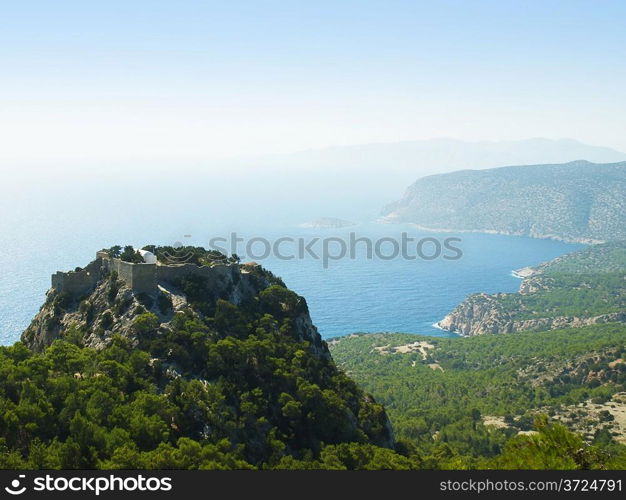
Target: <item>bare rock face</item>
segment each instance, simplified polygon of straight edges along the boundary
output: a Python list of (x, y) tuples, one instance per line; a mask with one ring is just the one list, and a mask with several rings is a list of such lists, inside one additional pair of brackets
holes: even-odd
[(528, 278), (523, 280), (519, 290), (519, 294), (530, 294), (538, 292), (544, 290), (548, 289), (548, 284), (543, 279), (539, 278)]
[(511, 323), (511, 321), (508, 314), (504, 312), (498, 301), (498, 295), (494, 296), (484, 293), (471, 295), (468, 297), (448, 315), (438, 323), (438, 326), (443, 329), (466, 336), (472, 336), (487, 333), (508, 333)]
[(626, 311), (586, 316), (568, 316), (560, 315), (541, 317), (529, 319), (517, 319), (513, 316), (515, 309), (521, 307), (518, 300), (516, 307), (507, 309), (504, 304), (508, 298), (513, 304), (520, 295), (531, 295), (538, 292), (550, 290), (552, 283), (550, 278), (539, 275), (529, 277), (523, 280), (518, 294), (507, 294), (503, 293), (491, 295), (484, 293), (470, 295), (450, 313), (443, 318), (438, 324), (439, 328), (465, 336), (472, 336), (486, 334), (513, 333), (521, 331), (533, 331), (581, 327), (597, 324), (616, 322), (626, 322)]
[(588, 317), (560, 316), (522, 320), (512, 320), (510, 314), (503, 310), (497, 299), (498, 295), (493, 296), (486, 294), (477, 294), (468, 297), (456, 308), (442, 320), (437, 325), (443, 329), (465, 336), (473, 336), (487, 334), (513, 333), (523, 331), (535, 331), (568, 328), (575, 328), (598, 324), (618, 322), (626, 322), (626, 312), (619, 312)]
[(521, 331), (548, 330), (562, 328), (572, 328), (612, 322), (626, 322), (626, 241), (615, 241), (599, 245), (594, 245), (535, 266), (516, 270), (513, 274), (522, 280), (518, 293), (503, 293), (491, 295), (483, 293), (470, 295), (437, 325), (443, 329), (467, 336), (495, 333), (511, 333)]

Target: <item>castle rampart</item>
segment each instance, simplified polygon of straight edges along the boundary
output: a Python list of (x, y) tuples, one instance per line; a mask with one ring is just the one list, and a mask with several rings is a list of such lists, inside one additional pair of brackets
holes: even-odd
[(101, 277), (102, 273), (101, 269), (102, 265), (102, 260), (98, 258), (83, 269), (67, 272), (57, 272), (53, 274), (51, 279), (53, 288), (57, 290), (69, 293), (73, 295), (82, 295), (88, 293), (94, 288)]
[(229, 265), (199, 266), (195, 264), (187, 263), (188, 264), (166, 265), (158, 265), (156, 269), (158, 282), (168, 282), (175, 285), (182, 279), (190, 275), (200, 276), (208, 280), (209, 287), (215, 285), (216, 281), (225, 279), (232, 273), (235, 266)]
[(65, 292), (75, 295), (82, 295), (92, 291), (100, 280), (106, 275), (112, 272), (116, 272), (119, 278), (136, 293), (154, 294), (157, 290), (157, 281), (156, 264), (136, 263), (129, 263), (116, 258), (112, 258), (105, 252), (98, 252), (95, 260), (82, 270), (66, 272), (57, 272), (52, 275), (51, 282), (52, 288), (60, 292)]
[(134, 292), (141, 293), (152, 294), (156, 292), (157, 288), (157, 283), (156, 264), (138, 263), (129, 263), (116, 258), (107, 258), (103, 260), (103, 270), (110, 272), (117, 272), (118, 278), (124, 281)]
[(83, 295), (93, 290), (101, 279), (114, 271), (121, 280), (136, 293), (157, 294), (158, 282), (167, 282), (171, 284), (178, 284), (180, 280), (190, 275), (200, 276), (207, 279), (209, 286), (219, 290), (226, 283), (239, 276), (236, 271), (237, 265), (229, 265), (199, 266), (191, 263), (171, 265), (167, 265), (151, 263), (132, 263), (123, 261), (118, 258), (111, 258), (106, 251), (101, 251), (96, 254), (96, 259), (82, 270), (66, 272), (57, 272), (52, 275), (52, 288), (60, 292), (67, 292), (73, 295)]

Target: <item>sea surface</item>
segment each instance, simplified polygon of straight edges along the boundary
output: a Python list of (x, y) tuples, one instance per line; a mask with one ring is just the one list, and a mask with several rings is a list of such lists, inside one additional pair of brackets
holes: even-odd
[[(400, 242), (402, 232), (419, 241), (425, 238), (423, 253), (430, 259), (435, 253), (434, 237), (442, 246), (448, 238), (457, 238), (452, 244), (464, 253), (458, 260), (445, 259), (457, 254), (443, 250), (440, 258), (426, 260), (421, 258), (412, 260), (399, 257), (392, 260), (368, 259), (365, 247), (357, 247), (356, 259), (346, 258), (329, 262), (327, 268), (318, 260), (284, 261), (269, 258), (264, 265), (283, 278), (288, 286), (307, 298), (314, 322), (324, 338), (334, 337), (356, 332), (401, 332), (439, 336), (454, 336), (437, 328), (435, 324), (471, 293), (517, 292), (522, 281), (512, 275), (512, 271), (530, 265), (538, 264), (583, 247), (554, 241), (511, 236), (472, 233), (454, 234), (438, 234), (422, 232), (403, 225), (364, 225), (340, 231), (332, 230), (325, 231), (349, 242), (349, 231), (370, 237), (374, 241), (383, 238), (392, 238)], [(391, 244), (384, 244), (383, 251), (392, 254)], [(313, 231), (318, 235), (324, 236), (324, 231)]]
[[(581, 247), (556, 241), (478, 233), (446, 234), (425, 233), (407, 225), (392, 225), (361, 221), (353, 226), (337, 229), (302, 229), (296, 224), (323, 215), (340, 216), (344, 214), (316, 213), (273, 207), (270, 202), (230, 202), (216, 190), (213, 196), (192, 182), (179, 191), (173, 190), (164, 198), (158, 185), (123, 184), (90, 178), (75, 186), (52, 179), (30, 182), (27, 189), (0, 188), (0, 303), (0, 344), (16, 342), (44, 301), (52, 273), (85, 265), (93, 259), (97, 250), (117, 244), (172, 244), (178, 241), (208, 247), (210, 238), (221, 237), (229, 240), (232, 231), (245, 240), (236, 251), (245, 260), (255, 260), (284, 279), (288, 286), (306, 298), (314, 322), (325, 339), (357, 332), (395, 331), (429, 335), (450, 335), (432, 326), (469, 294), (477, 292), (516, 292), (521, 281), (511, 275), (512, 270), (546, 261)], [(350, 232), (357, 238), (368, 238), (374, 246), (378, 241), (382, 257), (367, 258), (367, 243), (357, 244), (354, 256), (323, 262), (323, 241), (327, 238), (329, 252), (336, 256), (344, 240), (349, 248)], [(416, 255), (417, 242), (423, 238), (431, 238), (422, 248), (428, 259), (387, 258), (394, 250), (394, 241), (401, 242), (402, 232), (415, 241), (408, 245), (409, 254)], [(281, 245), (280, 251), (293, 259), (282, 259), (274, 255), (261, 258), (266, 245), (258, 240), (252, 248), (254, 256), (245, 255), (245, 243), (253, 238), (264, 238), (271, 244), (284, 237), (294, 239)], [(460, 238), (452, 244), (461, 250), (462, 258), (449, 259), (457, 253), (443, 249), (437, 258), (434, 237), (441, 245), (450, 237)], [(316, 238), (320, 239), (310, 248), (319, 258), (306, 254), (299, 258), (298, 240), (307, 244)], [(270, 217), (280, 209), (281, 217)]]

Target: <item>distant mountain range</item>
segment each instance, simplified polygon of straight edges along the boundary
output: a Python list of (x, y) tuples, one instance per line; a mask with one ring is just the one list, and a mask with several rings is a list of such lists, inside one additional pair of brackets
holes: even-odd
[[(601, 163), (626, 161), (626, 153), (606, 147), (589, 145), (572, 139), (555, 139), (537, 138), (509, 141), (466, 141), (449, 138), (437, 139), (409, 141), (390, 143), (377, 143), (306, 150), (294, 153), (263, 156), (254, 159), (254, 164), (280, 168), (281, 166), (296, 167), (300, 170), (313, 169), (341, 169), (362, 171), (372, 169), (385, 169), (385, 172), (405, 172), (414, 179), (422, 175), (450, 172), (468, 168), (479, 169), (513, 165), (548, 163), (562, 163), (581, 159)], [(251, 163), (243, 158), (242, 163)]]
[(409, 187), (402, 199), (385, 207), (381, 213), (387, 221), (413, 223), (425, 229), (437, 230), (489, 232), (582, 242), (599, 242), (626, 238), (626, 163), (595, 164), (587, 161), (575, 161), (570, 163), (507, 167), (484, 170), (467, 170), (421, 178)]
[[(264, 210), (272, 214), (260, 215), (261, 219), (276, 218), (278, 213), (282, 219), (292, 218), (290, 225), (312, 219), (324, 213), (354, 221), (361, 221), (376, 217), (379, 207), (398, 196), (401, 191), (417, 179), (424, 176), (461, 170), (493, 168), (508, 165), (524, 165), (544, 163), (561, 163), (582, 159), (599, 163), (626, 161), (626, 153), (605, 147), (593, 146), (569, 139), (552, 139), (538, 138), (514, 141), (485, 141), (471, 142), (448, 138), (440, 139), (343, 146), (219, 162), (214, 169), (219, 172), (227, 172), (228, 182), (216, 182), (213, 177), (207, 189), (214, 185), (217, 192), (209, 194), (212, 199), (224, 199), (226, 204), (233, 196), (241, 196), (253, 202), (261, 196), (262, 200), (256, 203), (255, 211)], [(261, 182), (264, 189), (258, 190)], [(251, 217), (248, 209), (246, 216)]]
[[(470, 142), (453, 139), (440, 139), (344, 146), (264, 156), (206, 160), (164, 160), (141, 163), (72, 164), (54, 169), (15, 169), (0, 185), (0, 202), (9, 209), (27, 203), (33, 213), (44, 211), (51, 205), (59, 206), (60, 200), (72, 200), (72, 205), (101, 207), (108, 217), (109, 206), (126, 206), (125, 210), (139, 212), (149, 206), (164, 213), (152, 213), (153, 220), (173, 217), (173, 225), (189, 218), (189, 213), (203, 214), (226, 230), (245, 227), (292, 227), (325, 214), (355, 222), (363, 222), (375, 218), (384, 204), (399, 197), (405, 188), (417, 179), (429, 175), (468, 169), (480, 169), (523, 164), (560, 163), (581, 159), (600, 163), (626, 161), (626, 153), (605, 147), (593, 146), (569, 139), (542, 139)], [(191, 233), (209, 230), (204, 220), (199, 229), (188, 223), (181, 231)], [(55, 191), (38, 189), (48, 181), (55, 183)], [(118, 191), (120, 175), (124, 178), (125, 191)], [(163, 204), (163, 192), (172, 203)], [(40, 183), (29, 182), (31, 178), (40, 179)], [(124, 197), (126, 192), (134, 193), (132, 197)], [(233, 204), (234, 199), (247, 201)]]

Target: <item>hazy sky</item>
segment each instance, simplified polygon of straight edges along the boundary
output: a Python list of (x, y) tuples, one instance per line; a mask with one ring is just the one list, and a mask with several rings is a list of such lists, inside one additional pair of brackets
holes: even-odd
[(565, 137), (626, 150), (626, 3), (622, 1), (392, 1), (237, 1), (130, 1), (19, 1), (2, 1), (0, 12), (0, 160), (87, 160), (215, 157), (292, 151), (334, 145), (400, 141), (445, 136), (469, 140), (495, 140), (534, 137)]

